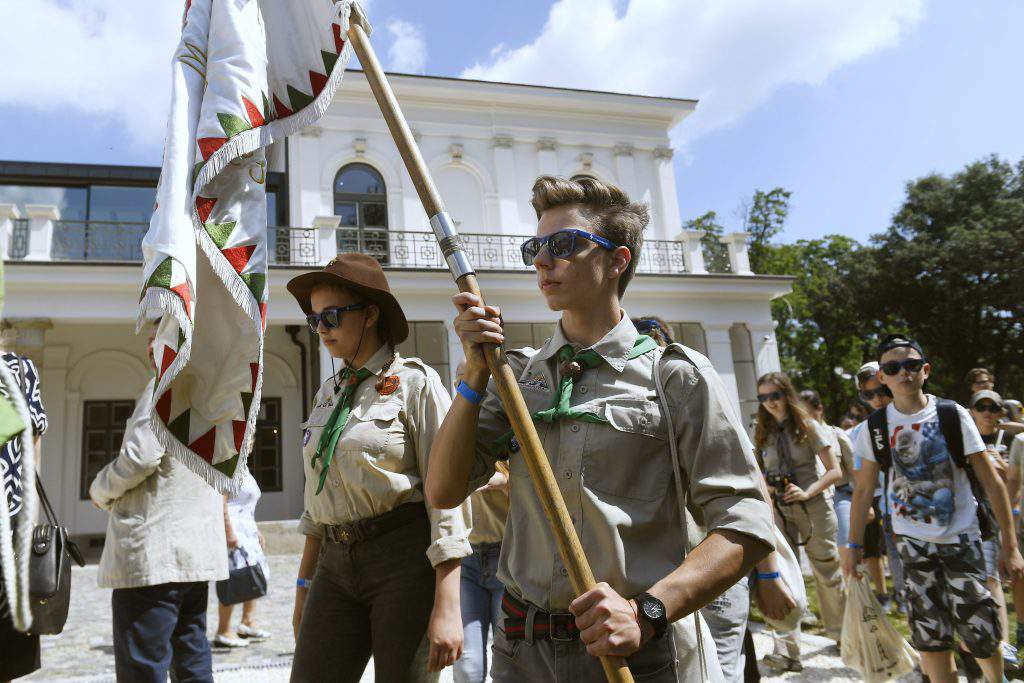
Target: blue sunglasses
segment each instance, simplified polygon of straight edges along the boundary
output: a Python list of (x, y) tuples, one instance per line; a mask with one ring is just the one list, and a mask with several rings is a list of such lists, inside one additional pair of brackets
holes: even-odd
[(576, 248), (576, 238), (581, 237), (594, 243), (609, 251), (615, 249), (616, 245), (605, 238), (577, 228), (570, 228), (555, 232), (545, 237), (533, 237), (522, 243), (521, 249), (524, 265), (530, 266), (541, 251), (546, 245), (552, 257), (567, 259), (573, 254)]
[(356, 303), (345, 306), (325, 308), (320, 314), (312, 313), (306, 316), (307, 323), (314, 332), (318, 332), (319, 326), (321, 322), (326, 330), (337, 328), (340, 324), (344, 313), (365, 308), (367, 303)]

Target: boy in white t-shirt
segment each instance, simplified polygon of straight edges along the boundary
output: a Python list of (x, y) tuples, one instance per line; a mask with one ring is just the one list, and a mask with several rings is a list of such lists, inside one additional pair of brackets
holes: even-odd
[[(919, 344), (903, 335), (888, 335), (879, 346), (879, 380), (891, 390), (894, 400), (887, 408), (872, 415), (867, 429), (861, 429), (853, 449), (861, 460), (852, 501), (849, 546), (851, 552), (844, 557), (844, 574), (858, 576), (863, 530), (873, 490), (881, 468), (887, 472), (886, 496), (904, 569), (912, 643), (922, 656), (922, 667), (932, 682), (955, 681), (954, 630), (979, 662), (989, 681), (1003, 681), (1003, 663), (1000, 651), (1001, 631), (996, 605), (986, 586), (978, 508), (968, 471), (957, 462), (968, 464), (987, 497), (1004, 540), (998, 561), (1005, 577), (1024, 578), (1024, 561), (1019, 552), (1007, 493), (985, 453), (985, 445), (969, 413), (962, 407), (924, 393), (923, 387), (931, 371)], [(950, 435), (957, 435), (959, 443), (950, 444)]]

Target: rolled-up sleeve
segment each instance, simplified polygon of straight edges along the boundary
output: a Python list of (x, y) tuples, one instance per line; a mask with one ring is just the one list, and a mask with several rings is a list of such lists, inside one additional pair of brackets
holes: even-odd
[(322, 540), (324, 535), (324, 529), (323, 525), (318, 523), (313, 520), (308, 511), (304, 510), (299, 521), (299, 532), (303, 535), (317, 538)]
[(708, 361), (693, 363), (688, 361), (672, 359), (667, 364), (666, 392), (673, 419), (683, 475), (687, 483), (690, 510), (699, 524), (709, 531), (729, 529), (752, 537), (774, 548), (774, 537), (771, 508), (762, 496), (759, 480), (760, 475), (753, 453), (753, 447), (741, 425), (723, 383)]
[[(428, 368), (423, 386), (412, 398), (413, 405), (408, 406), (418, 467), (421, 475), (421, 480), (425, 479), (430, 449), (435, 435), (451, 404), (451, 400), (436, 372)], [(471, 554), (472, 550), (468, 539), (471, 525), (470, 503), (468, 499), (460, 506), (449, 510), (436, 509), (427, 504), (431, 530), (431, 542), (427, 550), (427, 556), (433, 567), (448, 560), (460, 559)]]

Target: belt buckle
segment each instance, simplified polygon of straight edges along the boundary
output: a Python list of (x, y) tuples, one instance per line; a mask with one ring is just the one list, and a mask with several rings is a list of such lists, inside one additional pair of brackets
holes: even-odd
[(548, 615), (549, 635), (549, 639), (554, 642), (570, 642), (574, 640), (571, 628), (574, 623), (575, 617), (569, 613), (551, 613)]
[(328, 537), (333, 542), (348, 545), (352, 544), (355, 540), (355, 536), (351, 530), (345, 526), (339, 525), (333, 525), (328, 527)]

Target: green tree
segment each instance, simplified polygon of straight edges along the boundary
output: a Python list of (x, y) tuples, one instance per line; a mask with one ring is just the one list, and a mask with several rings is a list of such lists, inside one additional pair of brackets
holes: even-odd
[(876, 277), (862, 302), (863, 317), (879, 329), (889, 322), (901, 327), (921, 341), (933, 365), (932, 391), (964, 399), (966, 391), (961, 382), (969, 368), (985, 365), (995, 372), (998, 389), (1015, 398), (1024, 395), (1024, 258), (1024, 159), (1015, 166), (994, 156), (972, 163), (950, 177), (934, 174), (907, 183), (905, 201), (896, 213), (887, 231), (872, 238), (876, 256)]
[(751, 200), (741, 204), (738, 210), (744, 231), (750, 233), (748, 244), (748, 253), (752, 270), (758, 273), (766, 272), (766, 262), (772, 249), (772, 240), (782, 233), (789, 213), (789, 201), (792, 193), (779, 186), (767, 192), (756, 190)]
[(684, 222), (683, 230), (693, 230), (702, 232), (701, 243), (705, 266), (709, 272), (722, 273), (729, 272), (729, 261), (726, 246), (721, 242), (721, 238), (724, 234), (724, 227), (718, 222), (716, 211), (709, 211), (694, 219)]

